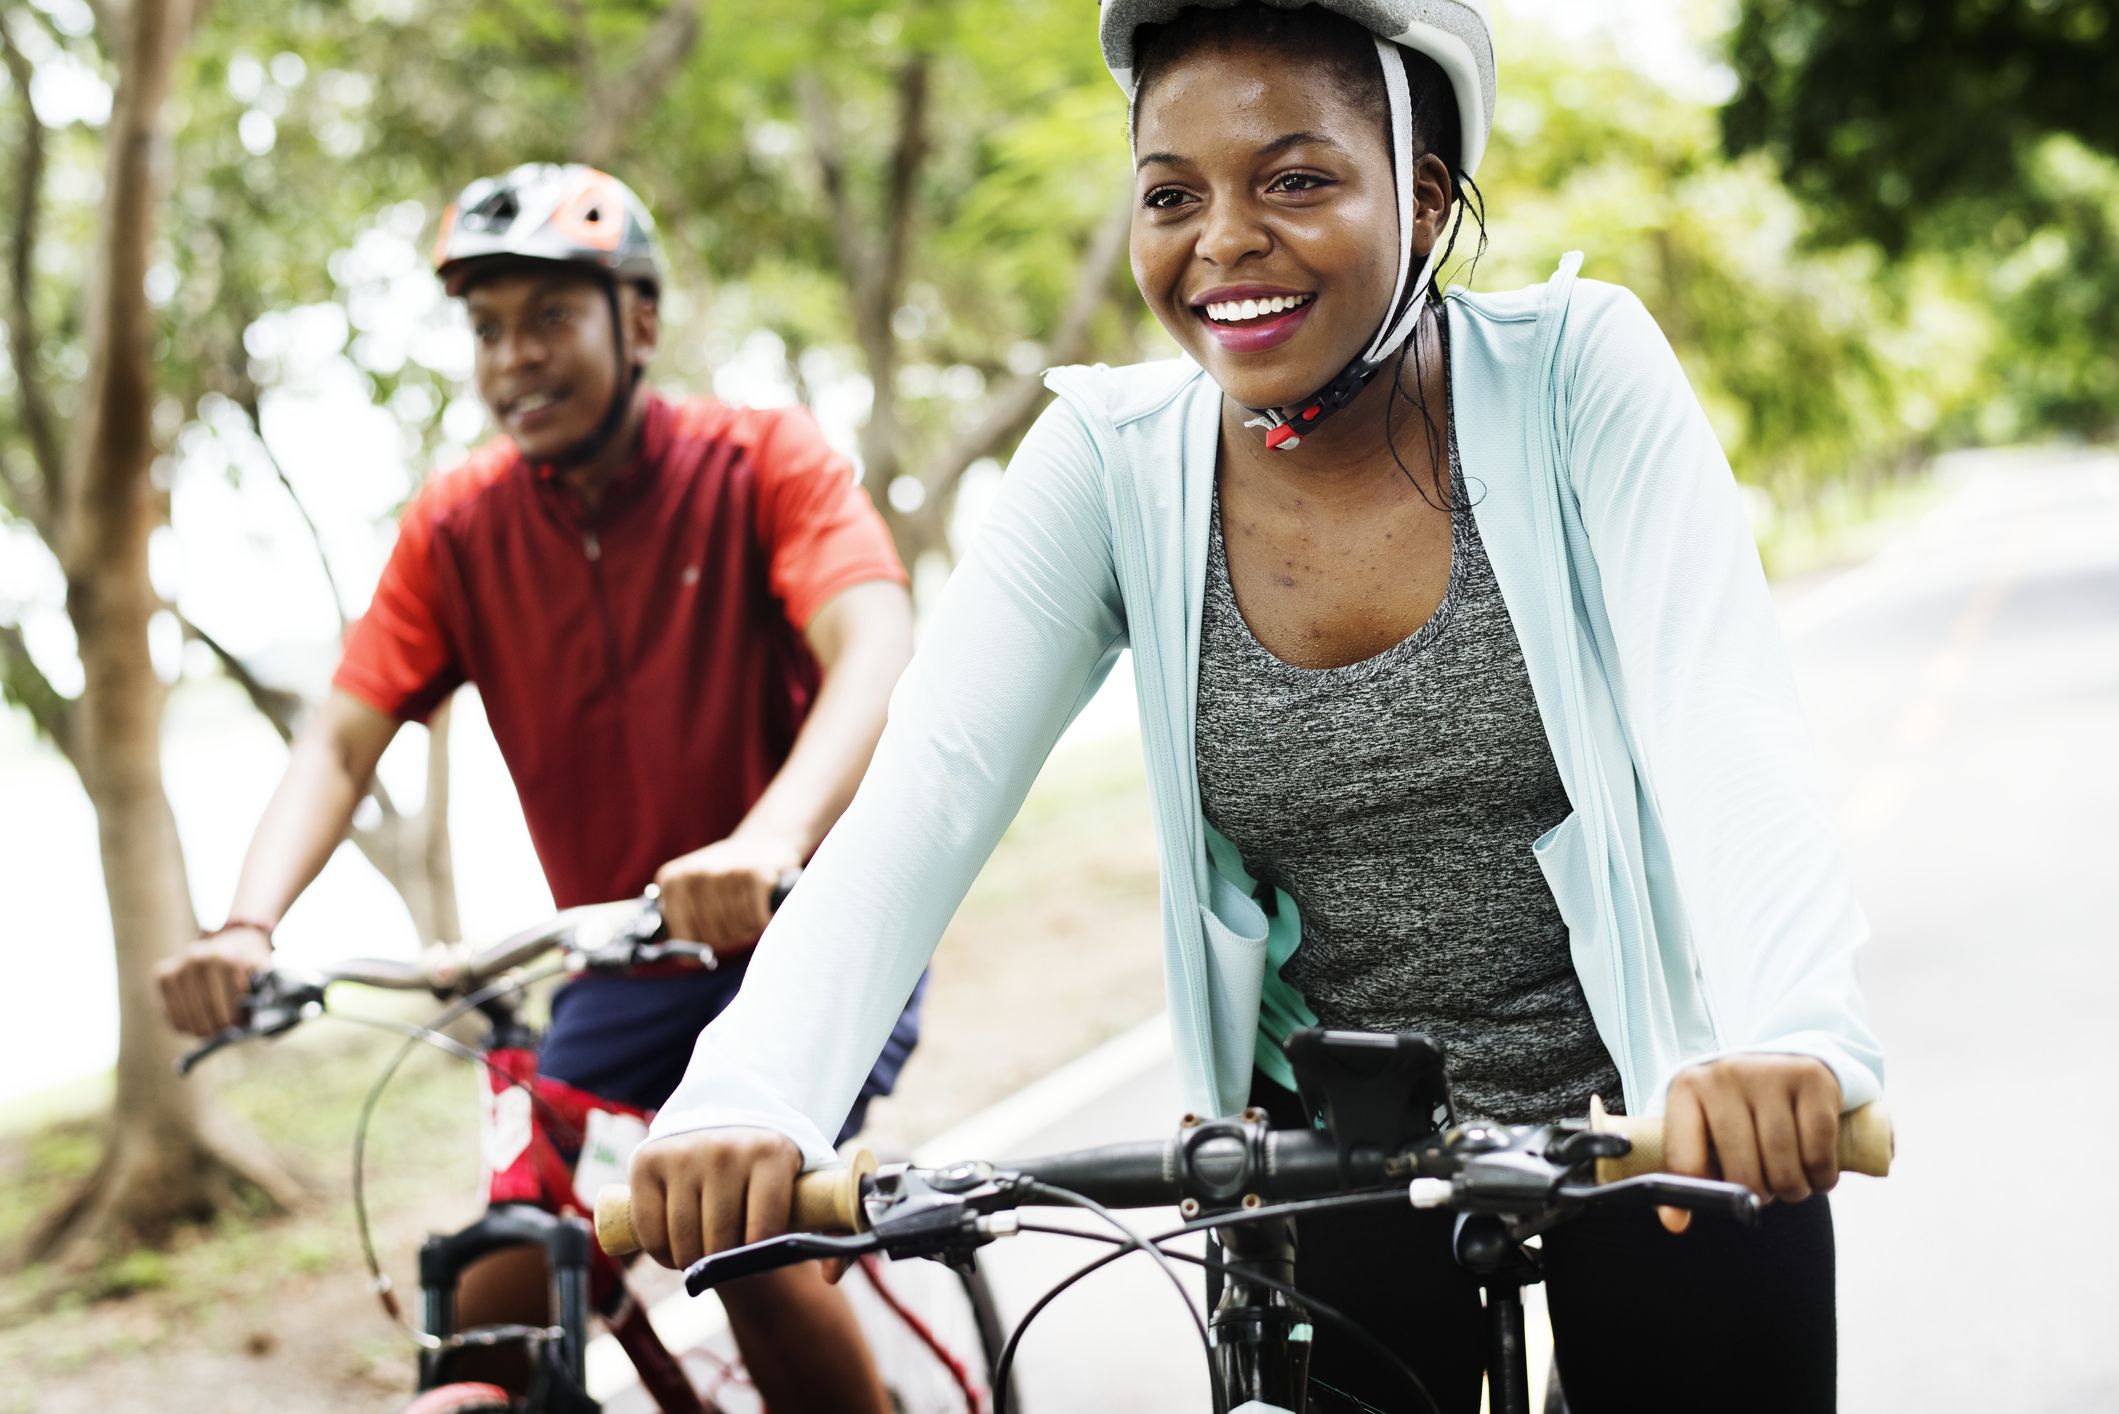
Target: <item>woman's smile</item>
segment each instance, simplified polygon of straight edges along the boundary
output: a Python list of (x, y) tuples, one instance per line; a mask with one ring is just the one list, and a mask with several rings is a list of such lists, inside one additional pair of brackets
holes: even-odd
[(1258, 352), (1275, 347), (1290, 338), (1308, 318), (1316, 305), (1315, 293), (1296, 293), (1256, 286), (1220, 286), (1195, 299), (1191, 308), (1218, 344), (1227, 351), (1238, 354)]

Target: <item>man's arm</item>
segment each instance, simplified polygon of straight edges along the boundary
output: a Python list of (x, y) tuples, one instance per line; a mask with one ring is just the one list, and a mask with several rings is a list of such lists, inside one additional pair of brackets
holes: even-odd
[(334, 691), (294, 736), (286, 772), (266, 808), (246, 854), (227, 918), (237, 924), (199, 941), (159, 966), (157, 976), (166, 1014), (174, 1026), (193, 1035), (206, 1035), (238, 1022), (251, 974), (270, 965), (270, 933), (302, 890), (312, 882), (341, 841), (372, 778), (377, 762), (399, 728), (400, 722), (343, 691)]
[(852, 586), (833, 597), (811, 618), (804, 635), (822, 670), (821, 687), (786, 762), (729, 837), (667, 863), (656, 876), (671, 934), (726, 951), (753, 942), (769, 923), (771, 890), (786, 872), (801, 866), (851, 801), (883, 728), (890, 694), (911, 655), (913, 618), (909, 594), (897, 583), (879, 580)]

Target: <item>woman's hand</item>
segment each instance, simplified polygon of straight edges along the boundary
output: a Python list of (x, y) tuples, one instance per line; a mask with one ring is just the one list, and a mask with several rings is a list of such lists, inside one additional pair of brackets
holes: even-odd
[[(1670, 1173), (1717, 1178), (1744, 1185), (1762, 1198), (1799, 1202), (1835, 1186), (1839, 1172), (1837, 1149), (1842, 1092), (1836, 1077), (1822, 1062), (1807, 1056), (1759, 1053), (1730, 1056), (1682, 1069), (1670, 1084), (1664, 1119), (1664, 1152)], [(1662, 1224), (1673, 1233), (1685, 1231), (1692, 1216), (1687, 1210), (1659, 1208)]]
[(632, 1226), (643, 1250), (663, 1265), (683, 1269), (710, 1254), (784, 1234), (791, 1218), (795, 1180), (803, 1166), (799, 1148), (784, 1135), (764, 1129), (728, 1127), (695, 1131), (650, 1141), (635, 1151), (630, 1168)]

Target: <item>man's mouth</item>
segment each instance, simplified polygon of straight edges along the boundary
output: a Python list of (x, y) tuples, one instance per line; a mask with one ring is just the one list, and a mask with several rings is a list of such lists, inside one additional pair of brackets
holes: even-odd
[(507, 418), (521, 418), (535, 415), (556, 405), (564, 399), (564, 392), (552, 390), (539, 390), (519, 395), (504, 404), (503, 413)]
[(1298, 294), (1212, 301), (1196, 307), (1209, 322), (1222, 326), (1239, 327), (1276, 318), (1307, 304), (1316, 297), (1312, 294)]

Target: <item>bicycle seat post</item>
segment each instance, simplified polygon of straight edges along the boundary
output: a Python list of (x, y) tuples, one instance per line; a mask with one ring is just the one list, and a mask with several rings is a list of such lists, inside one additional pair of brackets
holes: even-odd
[(1453, 1238), (1456, 1260), (1479, 1281), (1485, 1293), (1489, 1324), (1489, 1407), (1493, 1414), (1531, 1414), (1522, 1288), (1543, 1279), (1537, 1256), (1510, 1236), (1498, 1217), (1477, 1213), (1460, 1215)]

